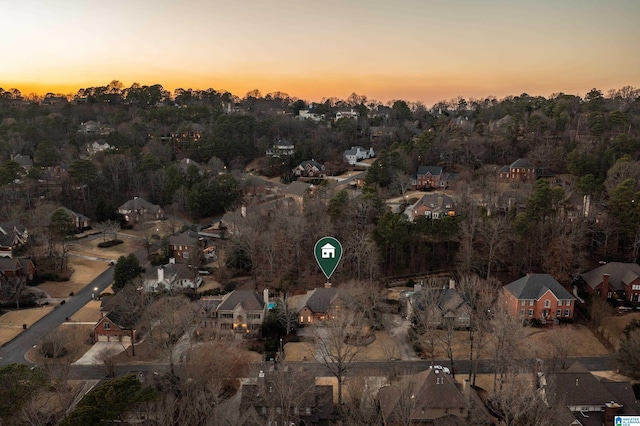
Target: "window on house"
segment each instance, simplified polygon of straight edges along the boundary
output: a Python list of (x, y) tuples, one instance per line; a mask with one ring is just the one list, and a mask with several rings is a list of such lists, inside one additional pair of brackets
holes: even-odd
[(304, 316), (300, 316), (300, 323), (303, 323), (304, 321)]
[(563, 306), (563, 300), (558, 300), (558, 306)]
[(567, 309), (565, 311), (565, 316), (568, 317), (570, 316), (570, 311), (571, 310)]
[(312, 414), (311, 413), (311, 409), (310, 407), (306, 407), (305, 409), (305, 413), (308, 415)]
[(310, 323), (311, 323), (311, 316), (308, 316), (307, 318), (307, 322)]
[(521, 300), (520, 304), (521, 306), (525, 306), (526, 305), (526, 301), (525, 300)]
[(533, 316), (533, 311), (534, 310), (530, 309), (528, 311), (528, 316)]
[(561, 317), (562, 315), (562, 310), (560, 309), (558, 309), (556, 313), (556, 317)]
[(533, 306), (534, 304), (534, 300), (529, 300), (529, 306)]
[(640, 290), (640, 284), (635, 284), (633, 285), (632, 286), (632, 290)]
[(523, 317), (525, 312), (524, 308), (523, 310), (522, 308), (520, 311), (520, 316), (521, 316)]
[(110, 324), (109, 322), (105, 322), (104, 325), (104, 329), (106, 330), (110, 330)]
[(550, 302), (551, 301), (547, 299), (544, 304), (545, 309), (546, 308), (549, 308), (551, 304)]

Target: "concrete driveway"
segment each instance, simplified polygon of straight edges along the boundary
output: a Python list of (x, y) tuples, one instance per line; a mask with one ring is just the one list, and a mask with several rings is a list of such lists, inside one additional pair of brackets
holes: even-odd
[(100, 365), (103, 363), (104, 353), (108, 353), (112, 356), (116, 355), (126, 350), (130, 345), (129, 343), (111, 342), (97, 342), (79, 359), (72, 365)]

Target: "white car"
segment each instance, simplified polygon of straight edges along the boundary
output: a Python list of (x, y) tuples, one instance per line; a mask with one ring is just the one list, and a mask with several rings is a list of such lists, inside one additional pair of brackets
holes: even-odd
[(444, 367), (440, 365), (432, 365), (428, 368), (435, 370), (437, 370), (441, 371), (446, 374), (450, 374), (450, 370), (448, 367)]

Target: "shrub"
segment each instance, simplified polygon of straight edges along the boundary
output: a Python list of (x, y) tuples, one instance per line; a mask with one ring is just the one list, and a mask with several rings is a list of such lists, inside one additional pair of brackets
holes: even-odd
[(123, 243), (123, 240), (118, 239), (115, 239), (104, 242), (102, 242), (98, 243), (98, 247), (102, 248), (106, 248), (118, 245)]
[(223, 288), (226, 294), (236, 289), (237, 285), (238, 284), (234, 281), (229, 281), (231, 282), (226, 283)]

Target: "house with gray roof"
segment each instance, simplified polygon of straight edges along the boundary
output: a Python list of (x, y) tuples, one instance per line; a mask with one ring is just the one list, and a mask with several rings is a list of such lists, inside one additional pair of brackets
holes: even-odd
[(441, 185), (441, 179), (443, 172), (442, 167), (438, 166), (428, 166), (422, 165), (418, 167), (418, 168), (412, 182), (412, 187), (417, 190), (428, 189), (435, 189), (440, 188), (444, 185)]
[(594, 269), (578, 276), (579, 282), (588, 293), (596, 295), (604, 299), (616, 298), (614, 299), (637, 302), (640, 301), (640, 265), (635, 263), (609, 262)]
[(337, 288), (331, 287), (323, 287), (308, 291), (303, 295), (295, 296), (291, 297), (289, 302), (298, 314), (298, 323), (301, 325), (310, 325), (315, 322), (324, 320), (327, 314), (336, 303), (339, 298), (339, 292)]
[(565, 370), (553, 372), (549, 377), (541, 373), (539, 379), (542, 397), (550, 405), (556, 401), (561, 401), (573, 417), (573, 423), (565, 422), (564, 424), (590, 426), (613, 425), (614, 416), (631, 416), (640, 414), (640, 406), (636, 400), (631, 382), (615, 382), (605, 378), (596, 377), (577, 361)]
[(196, 250), (202, 251), (202, 242), (204, 238), (200, 236), (194, 231), (189, 230), (179, 234), (170, 236), (168, 240), (169, 247), (172, 253), (173, 258), (179, 261), (187, 262), (191, 261), (190, 259), (195, 255), (197, 256)]
[(143, 281), (143, 288), (145, 292), (154, 293), (164, 291), (172, 292), (177, 291), (182, 291), (188, 289), (196, 289), (202, 284), (203, 280), (199, 277), (198, 269), (185, 264), (176, 264), (172, 258), (169, 264), (156, 267), (147, 268)]
[(84, 215), (76, 212), (64, 207), (59, 208), (62, 210), (70, 217), (71, 221), (79, 233), (80, 232), (91, 228), (91, 219)]
[(476, 392), (472, 387), (468, 379), (464, 379), (462, 384), (458, 383), (455, 378), (437, 369), (429, 369), (416, 374), (404, 376), (397, 382), (381, 388), (378, 394), (379, 403), (384, 425), (388, 426), (421, 424), (432, 425), (445, 424), (450, 425), (466, 424), (487, 425), (492, 424), (490, 415)]
[(294, 176), (301, 177), (325, 177), (325, 166), (317, 161), (312, 159), (313, 160), (306, 160), (302, 162), (292, 170)]
[(505, 307), (511, 315), (519, 318), (531, 320), (539, 320), (544, 324), (548, 321), (572, 320), (573, 318), (576, 298), (549, 274), (527, 274), (527, 275), (507, 285), (502, 288), (503, 302)]
[(523, 158), (519, 158), (509, 165), (501, 167), (497, 172), (499, 180), (507, 183), (516, 182), (533, 183), (537, 178), (536, 167), (527, 159)]
[(353, 146), (349, 149), (344, 151), (344, 155), (347, 161), (351, 165), (355, 165), (356, 163), (366, 159), (375, 158), (375, 153), (372, 147), (366, 149), (360, 146)]
[(161, 220), (165, 218), (165, 212), (160, 206), (153, 204), (139, 197), (134, 197), (123, 204), (119, 207), (117, 212), (122, 215), (125, 221), (129, 224), (139, 223), (140, 221)]
[(470, 306), (464, 300), (452, 284), (447, 288), (424, 288), (420, 285), (416, 285), (413, 292), (409, 292), (406, 297), (407, 303), (406, 305), (407, 319), (412, 320), (418, 320), (421, 318), (428, 318), (431, 324), (437, 327), (443, 327), (449, 324), (456, 328), (468, 328), (470, 324), (471, 310)]
[(249, 290), (235, 290), (223, 296), (215, 311), (217, 326), (222, 331), (231, 331), (244, 334), (257, 333), (268, 312), (269, 296), (268, 289), (264, 289), (263, 294)]
[(7, 222), (0, 223), (0, 257), (5, 257), (12, 258), (15, 249), (24, 246), (28, 240), (28, 231), (19, 221), (9, 221)]

